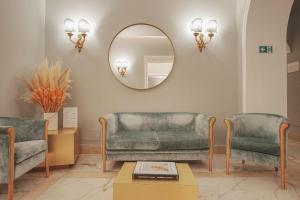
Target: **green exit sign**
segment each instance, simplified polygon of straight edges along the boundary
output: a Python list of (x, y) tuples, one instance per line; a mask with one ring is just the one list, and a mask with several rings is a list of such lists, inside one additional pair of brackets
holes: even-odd
[(273, 47), (271, 46), (259, 46), (259, 53), (265, 53), (269, 54), (273, 53)]

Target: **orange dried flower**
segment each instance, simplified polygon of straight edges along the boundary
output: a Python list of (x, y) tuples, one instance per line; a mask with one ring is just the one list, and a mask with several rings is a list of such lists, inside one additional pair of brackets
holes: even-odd
[(26, 89), (26, 93), (21, 97), (25, 102), (32, 103), (39, 105), (44, 112), (58, 112), (63, 105), (65, 100), (68, 98), (72, 98), (68, 92), (69, 87), (70, 89), (70, 70), (71, 69), (67, 68), (62, 71), (60, 62), (57, 62), (50, 67), (47, 60), (47, 58), (39, 67), (34, 73), (30, 81), (29, 81), (24, 78), (22, 80)]

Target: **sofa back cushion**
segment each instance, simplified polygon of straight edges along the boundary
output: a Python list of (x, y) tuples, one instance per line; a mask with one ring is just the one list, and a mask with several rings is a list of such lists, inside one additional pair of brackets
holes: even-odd
[(118, 117), (119, 131), (188, 131), (190, 132), (195, 130), (195, 118), (196, 114), (192, 113), (117, 113)]
[(157, 116), (157, 127), (156, 127), (158, 131), (185, 131), (190, 132), (195, 130), (195, 118), (196, 114), (192, 113), (158, 113)]
[(118, 113), (118, 119), (119, 123), (118, 131), (151, 131), (155, 130), (156, 124), (155, 114), (153, 113)]

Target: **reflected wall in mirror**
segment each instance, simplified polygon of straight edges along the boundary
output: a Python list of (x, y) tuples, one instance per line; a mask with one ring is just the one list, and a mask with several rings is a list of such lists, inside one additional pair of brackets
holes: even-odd
[(112, 72), (121, 83), (131, 88), (138, 89), (146, 89), (154, 87), (163, 82), (168, 76), (173, 68), (174, 58), (174, 48), (168, 36), (161, 30), (153, 25), (143, 24), (134, 24), (123, 29), (116, 35), (111, 44), (109, 52), (109, 60)]

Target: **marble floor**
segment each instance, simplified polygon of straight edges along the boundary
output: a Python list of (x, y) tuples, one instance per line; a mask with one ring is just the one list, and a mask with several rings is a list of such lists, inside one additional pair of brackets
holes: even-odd
[[(191, 162), (190, 165), (199, 185), (199, 199), (204, 200), (274, 200), (300, 200), (300, 141), (293, 140), (289, 140), (289, 151), (287, 173), (287, 190), (279, 190), (279, 184), (280, 178), (274, 174), (273, 167), (265, 166), (256, 166), (246, 163), (244, 170), (240, 162), (232, 165), (232, 172), (231, 176), (225, 175), (225, 156), (221, 154), (215, 155), (214, 160), (214, 169), (212, 173), (208, 173), (206, 163), (198, 162)], [(116, 175), (122, 164), (123, 163), (109, 163), (111, 171), (105, 174), (101, 173), (100, 155), (86, 155), (80, 155), (76, 165), (70, 168), (51, 170), (51, 177), (45, 178), (43, 172), (30, 172), (15, 181), (15, 200), (67, 200), (112, 200), (112, 186)], [(6, 199), (7, 185), (0, 185), (0, 199)]]

